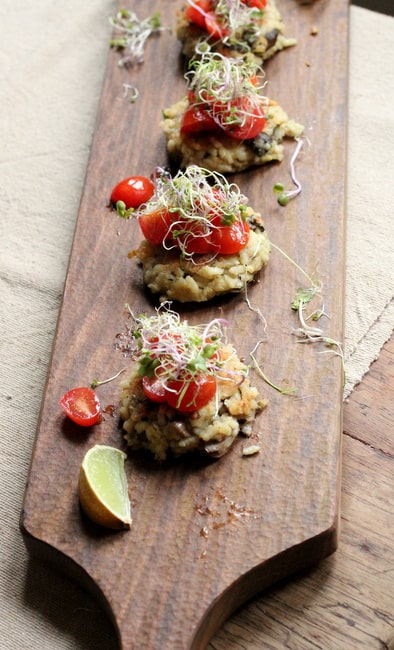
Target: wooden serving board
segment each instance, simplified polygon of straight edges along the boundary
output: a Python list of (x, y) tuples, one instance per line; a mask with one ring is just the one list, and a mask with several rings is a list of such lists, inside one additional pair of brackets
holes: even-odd
[[(342, 361), (322, 344), (300, 345), (292, 333), (298, 318), (289, 306), (305, 277), (275, 249), (268, 266), (248, 292), (251, 305), (260, 309), (267, 321), (265, 332), (260, 317), (248, 308), (243, 293), (203, 306), (183, 306), (180, 313), (191, 322), (204, 322), (220, 314), (229, 320), (228, 336), (245, 359), (258, 340), (263, 339), (258, 356), (266, 375), (280, 386), (297, 388), (294, 396), (280, 395), (253, 372), (250, 376), (270, 403), (254, 424), (261, 451), (253, 457), (242, 457), (242, 439), (221, 460), (210, 463), (189, 459), (159, 465), (141, 455), (130, 455), (126, 464), (133, 519), (131, 531), (119, 533), (102, 530), (83, 517), (78, 504), (77, 483), (80, 464), (86, 451), (96, 443), (125, 447), (117, 415), (119, 380), (99, 388), (102, 405), (115, 405), (115, 412), (91, 430), (82, 431), (64, 419), (57, 400), (70, 387), (88, 384), (94, 377), (110, 377), (126, 363), (114, 346), (117, 334), (126, 328), (125, 302), (135, 311), (153, 313), (154, 303), (142, 289), (140, 267), (126, 255), (141, 240), (135, 222), (121, 220), (107, 207), (111, 187), (130, 174), (150, 175), (155, 166), (167, 164), (164, 138), (158, 126), (162, 110), (184, 95), (183, 64), (174, 34), (167, 31), (147, 41), (144, 64), (127, 70), (118, 66), (119, 54), (111, 49), (83, 193), (25, 497), (21, 526), (28, 548), (92, 589), (114, 620), (121, 648), (144, 650), (184, 650), (204, 648), (215, 631), (234, 609), (275, 581), (307, 567), (333, 552), (337, 544), (342, 392)], [(348, 0), (318, 0), (311, 4), (288, 0), (278, 0), (289, 34), (298, 37), (298, 45), (277, 55), (266, 65), (267, 93), (281, 104), (293, 118), (305, 125), (306, 143), (296, 165), (303, 188), (301, 195), (284, 209), (277, 205), (272, 187), (278, 181), (292, 188), (288, 165), (295, 143), (287, 141), (285, 162), (234, 176), (254, 208), (262, 213), (270, 239), (310, 274), (318, 265), (327, 317), (320, 321), (327, 335), (339, 341), (343, 338), (345, 161), (346, 147)], [(131, 5), (142, 18), (160, 10), (165, 24), (174, 25), (178, 1), (149, 0)], [(132, 105), (123, 94), (124, 82), (139, 88), (139, 99)]]

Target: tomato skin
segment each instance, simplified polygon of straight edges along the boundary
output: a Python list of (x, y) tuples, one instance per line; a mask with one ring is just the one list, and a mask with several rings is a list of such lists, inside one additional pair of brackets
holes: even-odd
[[(216, 390), (216, 380), (213, 375), (205, 374), (201, 374), (193, 380), (189, 380), (186, 385), (184, 380), (173, 380), (168, 382), (168, 388), (172, 390), (167, 391), (167, 395), (166, 400), (169, 406), (182, 413), (190, 413), (199, 410), (204, 406), (214, 397)], [(185, 390), (185, 385), (187, 386)]]
[[(247, 95), (236, 99), (231, 102), (231, 107), (223, 109), (221, 102), (216, 102), (213, 106), (213, 111), (214, 115), (220, 116), (222, 128), (230, 137), (239, 140), (243, 140), (252, 139), (258, 136), (262, 131), (266, 123), (266, 119), (264, 111), (261, 105), (253, 103)], [(243, 121), (239, 123), (233, 122), (226, 123), (226, 114), (232, 119), (238, 114)]]
[(222, 225), (221, 222), (220, 216), (215, 216), (211, 221), (219, 227), (213, 230), (211, 237), (211, 241), (216, 250), (220, 249), (220, 254), (227, 255), (236, 253), (245, 247), (249, 240), (250, 234), (249, 223), (238, 220), (230, 225)]
[(156, 377), (142, 376), (142, 386), (145, 394), (147, 398), (154, 402), (161, 403), (166, 402), (166, 391), (164, 386), (162, 382)]
[(95, 425), (101, 418), (101, 405), (96, 393), (91, 387), (79, 387), (70, 390), (63, 395), (59, 402), (64, 412), (72, 421), (81, 426), (88, 427)]
[(164, 241), (167, 241), (172, 238), (168, 236), (174, 218), (173, 214), (164, 209), (162, 210), (158, 209), (151, 212), (141, 213), (138, 220), (142, 232), (145, 238), (151, 243), (157, 245), (163, 244)]
[[(200, 133), (219, 132), (223, 131), (232, 138), (239, 140), (253, 139), (261, 133), (266, 123), (266, 119), (263, 107), (257, 104), (253, 104), (249, 98), (245, 96), (232, 101), (230, 108), (219, 101), (213, 102), (210, 109), (206, 108), (202, 105), (191, 105), (185, 111), (182, 117), (180, 131), (184, 135), (194, 135)], [(233, 119), (237, 112), (242, 116), (242, 123), (234, 123)], [(233, 122), (226, 124), (226, 114)]]
[(258, 9), (262, 10), (266, 7), (267, 1), (268, 0), (242, 0), (244, 4), (248, 5), (250, 7), (254, 7)]
[(205, 17), (206, 13), (210, 10), (211, 6), (211, 0), (195, 0), (193, 4), (188, 6), (186, 10), (186, 16), (189, 21), (195, 24), (204, 29), (205, 29)]
[(214, 11), (208, 11), (205, 16), (205, 28), (209, 35), (218, 40), (221, 40), (230, 33), (227, 27), (221, 23), (218, 17)]
[(148, 201), (153, 196), (154, 190), (154, 186), (151, 180), (143, 176), (131, 176), (120, 181), (112, 190), (110, 198), (111, 203), (115, 206), (118, 201), (123, 201), (127, 209), (132, 208), (137, 208), (142, 204)]
[[(211, 0), (194, 0), (193, 4), (188, 6), (186, 10), (186, 16), (188, 20), (208, 32), (212, 37), (220, 40), (229, 34), (229, 30), (225, 26), (220, 23), (212, 5)], [(250, 7), (262, 10), (266, 7), (267, 0), (242, 0), (243, 3)]]
[[(210, 232), (206, 232), (207, 224), (194, 224), (177, 219), (176, 213), (171, 213), (165, 210), (158, 210), (140, 214), (139, 219), (139, 224), (146, 240), (155, 245), (162, 245), (166, 242), (179, 247), (189, 254), (224, 254), (222, 255), (238, 253), (249, 242), (250, 230), (248, 223), (237, 218), (232, 224), (222, 224), (222, 214), (215, 209), (207, 216), (212, 225)], [(184, 232), (175, 237), (171, 236), (172, 226), (175, 230)]]
[(180, 131), (184, 135), (191, 135), (203, 132), (215, 132), (220, 131), (220, 127), (210, 113), (203, 107), (196, 105), (198, 106), (189, 106), (186, 110), (182, 117)]
[(216, 380), (213, 375), (205, 374), (199, 374), (195, 379), (179, 380), (169, 380), (165, 385), (156, 377), (151, 378), (146, 376), (142, 377), (142, 386), (145, 394), (148, 399), (156, 403), (166, 403), (172, 408), (182, 413), (190, 413), (199, 410), (209, 402), (214, 397), (216, 390)]

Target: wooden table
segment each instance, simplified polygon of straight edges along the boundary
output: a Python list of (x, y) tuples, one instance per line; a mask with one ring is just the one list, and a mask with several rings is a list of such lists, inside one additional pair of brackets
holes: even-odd
[(265, 650), (289, 648), (293, 650), (322, 649), (326, 650), (381, 649), (393, 650), (394, 646), (393, 549), (393, 438), (394, 336), (384, 347), (378, 359), (344, 406), (341, 517), (339, 548), (336, 553), (311, 570), (269, 590), (236, 613), (210, 642), (208, 650)]

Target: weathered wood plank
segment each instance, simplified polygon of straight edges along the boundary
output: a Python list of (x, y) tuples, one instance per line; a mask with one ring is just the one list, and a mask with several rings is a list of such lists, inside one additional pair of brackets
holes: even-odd
[[(394, 648), (394, 613), (392, 593), (393, 568), (392, 553), (393, 525), (393, 466), (394, 444), (392, 434), (392, 395), (394, 384), (392, 369), (394, 349), (394, 337), (383, 348), (378, 359), (344, 406), (343, 477), (341, 508), (342, 512), (339, 547), (335, 555), (323, 561), (318, 567), (268, 591), (235, 614), (214, 637), (208, 647), (213, 650), (259, 650), (263, 647), (270, 650), (290, 647), (295, 650), (314, 650), (322, 648), (334, 648), (338, 650), (351, 650), (363, 647), (373, 650)], [(388, 441), (385, 453), (376, 447), (376, 439)], [(359, 422), (363, 422), (363, 440), (359, 439)]]
[[(245, 460), (238, 444), (217, 464), (182, 462), (161, 466), (131, 455), (127, 467), (134, 522), (130, 533), (105, 534), (81, 517), (77, 496), (77, 478), (83, 454), (93, 443), (123, 445), (117, 419), (109, 417), (90, 434), (78, 432), (61, 415), (57, 400), (65, 390), (99, 376), (111, 376), (124, 362), (112, 347), (117, 333), (125, 327), (124, 302), (132, 303), (135, 312), (154, 308), (141, 286), (140, 269), (126, 255), (141, 238), (133, 223), (118, 220), (107, 208), (109, 192), (116, 181), (134, 172), (149, 175), (156, 165), (166, 165), (165, 145), (158, 129), (161, 111), (185, 93), (177, 42), (169, 32), (152, 40), (142, 68), (126, 71), (117, 66), (117, 54), (111, 51), (79, 214), (24, 505), (22, 525), (29, 546), (93, 589), (114, 617), (122, 647), (187, 649), (203, 647), (233, 609), (272, 583), (321, 560), (335, 550), (337, 539), (342, 390), (341, 359), (311, 346), (297, 345), (291, 331), (298, 323), (289, 305), (304, 277), (275, 250), (266, 272), (248, 293), (252, 305), (260, 306), (267, 319), (267, 330), (241, 295), (197, 308), (181, 308), (190, 321), (205, 321), (220, 314), (229, 321), (229, 338), (246, 357), (258, 339), (264, 338), (262, 363), (267, 374), (280, 385), (297, 387), (297, 397), (285, 397), (259, 382), (262, 393), (269, 392), (270, 406), (257, 420), (255, 428), (261, 439), (262, 453)], [(311, 274), (318, 264), (324, 287), (325, 310), (330, 314), (328, 335), (337, 340), (343, 339), (345, 136), (346, 127), (348, 6), (345, 0), (308, 6), (284, 0), (281, 5), (290, 32), (298, 37), (298, 46), (277, 56), (267, 67), (269, 94), (279, 101), (294, 118), (304, 122), (310, 147), (305, 147), (299, 166), (304, 192), (284, 210), (277, 205), (271, 189), (277, 180), (286, 182), (292, 146), (287, 142), (285, 163), (234, 177), (255, 208), (263, 213), (270, 238)], [(143, 3), (146, 15), (160, 9), (170, 24), (177, 4), (152, 0)], [(122, 95), (124, 81), (141, 87), (138, 101), (131, 106)], [(117, 404), (119, 386), (108, 384), (100, 392), (103, 404)], [(234, 505), (251, 516), (232, 516)]]

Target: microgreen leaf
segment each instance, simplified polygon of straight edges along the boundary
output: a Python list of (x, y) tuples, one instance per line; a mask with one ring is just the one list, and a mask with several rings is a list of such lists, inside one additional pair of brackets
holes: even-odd
[(294, 310), (298, 310), (301, 302), (305, 304), (309, 303), (312, 299), (316, 292), (313, 288), (306, 289), (300, 286), (297, 290), (295, 298), (291, 304), (291, 308)]
[(150, 17), (140, 20), (135, 12), (125, 9), (121, 9), (116, 16), (110, 18), (110, 25), (122, 34), (117, 38), (113, 38), (109, 40), (109, 45), (125, 51), (125, 55), (119, 60), (119, 66), (124, 66), (143, 63), (144, 57), (144, 49), (147, 39), (152, 35), (167, 28), (161, 26), (160, 12), (156, 12)]
[(134, 210), (132, 207), (127, 209), (126, 204), (122, 201), (120, 200), (116, 202), (116, 211), (119, 217), (126, 219), (129, 219)]
[(301, 183), (298, 180), (295, 173), (295, 162), (301, 150), (303, 145), (303, 139), (298, 139), (296, 147), (291, 159), (290, 164), (290, 171), (291, 179), (293, 183), (297, 188), (293, 190), (285, 190), (283, 183), (275, 183), (273, 188), (273, 192), (277, 195), (277, 200), (279, 204), (284, 207), (289, 203), (289, 201), (297, 196), (301, 193), (302, 189)]

